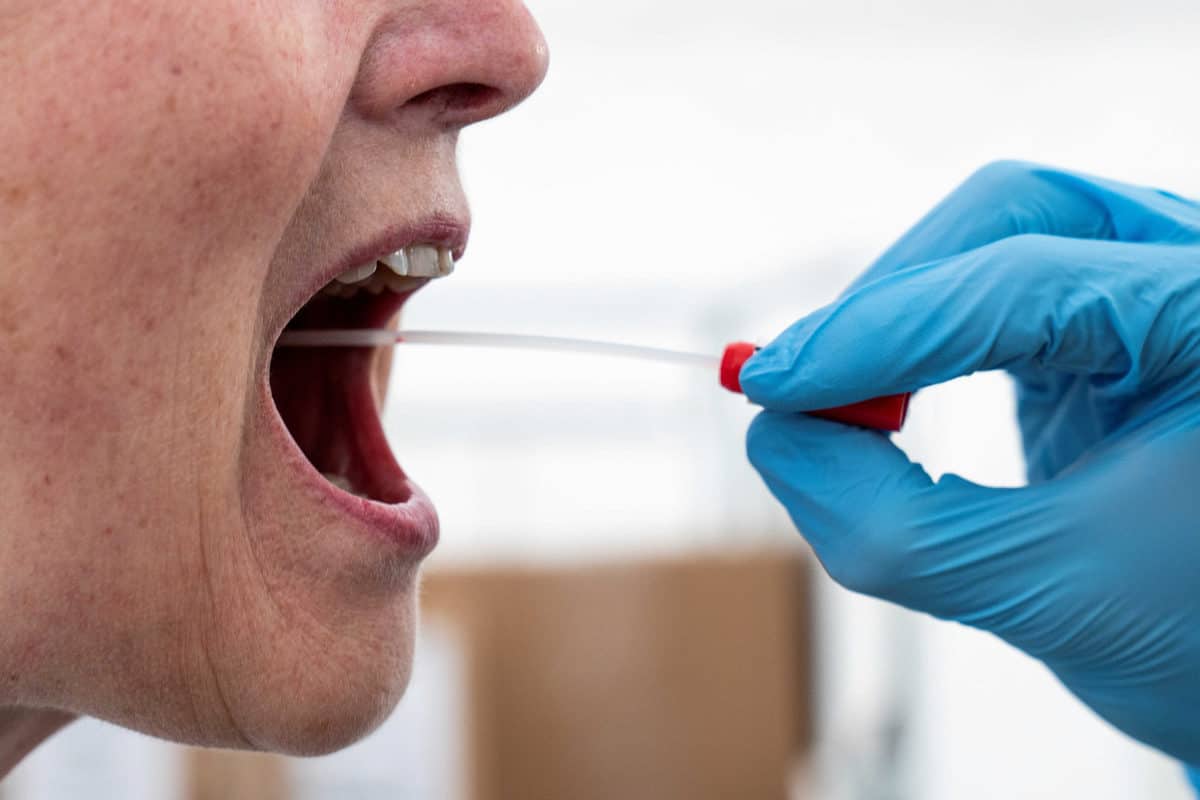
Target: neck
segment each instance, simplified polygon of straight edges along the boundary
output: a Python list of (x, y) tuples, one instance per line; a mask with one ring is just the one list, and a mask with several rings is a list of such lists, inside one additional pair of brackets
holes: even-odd
[(0, 778), (4, 777), (29, 753), (44, 741), (75, 718), (71, 713), (53, 710), (0, 707)]

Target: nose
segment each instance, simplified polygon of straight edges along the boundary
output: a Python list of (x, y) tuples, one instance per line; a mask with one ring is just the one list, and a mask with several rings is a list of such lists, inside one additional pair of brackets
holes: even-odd
[(548, 49), (540, 29), (521, 0), (444, 0), (434, 3), (396, 3), (405, 7), (380, 23), (366, 51), (351, 95), (350, 104), (366, 117), (404, 126), (433, 126), (440, 129), (457, 129), (502, 113), (528, 97), (543, 81), (548, 65)]

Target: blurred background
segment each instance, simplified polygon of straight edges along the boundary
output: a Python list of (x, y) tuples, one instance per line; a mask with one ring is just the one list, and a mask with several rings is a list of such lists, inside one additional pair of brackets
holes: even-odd
[[(4, 800), (90, 796), (134, 798), (811, 798), (822, 800), (1189, 797), (1177, 765), (1113, 731), (1070, 697), (1045, 669), (986, 636), (850, 595), (828, 581), (745, 462), (741, 440), (754, 409), (716, 387), (715, 375), (603, 358), (415, 348), (398, 354), (385, 419), (399, 459), (441, 508), (444, 536), (426, 577), (427, 610), (413, 685), (394, 718), (365, 742), (336, 756), (304, 761), (184, 750), (93, 722), (77, 723), (38, 751), (0, 788)], [(469, 252), (454, 277), (423, 292), (406, 310), (405, 325), (600, 338), (717, 353), (731, 338), (768, 339), (793, 319), (826, 302), (894, 238), (977, 167), (997, 158), (1023, 158), (1200, 195), (1199, 4), (1186, 0), (891, 1), (529, 0), (551, 45), (552, 68), (543, 89), (519, 110), (465, 134), (461, 165), (477, 219)], [(1002, 376), (982, 375), (921, 393), (900, 442), (935, 474), (951, 471), (994, 485), (1018, 485), (1023, 477), (1010, 386)]]

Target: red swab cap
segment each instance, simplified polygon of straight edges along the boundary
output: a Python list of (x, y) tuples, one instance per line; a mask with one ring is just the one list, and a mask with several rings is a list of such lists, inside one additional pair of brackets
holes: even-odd
[[(880, 397), (844, 406), (807, 412), (811, 415), (856, 426), (894, 432), (901, 429), (906, 418), (910, 392)], [(743, 365), (758, 349), (756, 345), (746, 342), (737, 342), (727, 345), (720, 366), (720, 381), (722, 386), (732, 392), (741, 394), (740, 372)]]
[(720, 382), (723, 387), (730, 391), (738, 394), (742, 393), (740, 382), (740, 371), (745, 362), (759, 349), (756, 345), (746, 342), (734, 342), (727, 346), (723, 355), (720, 367)]

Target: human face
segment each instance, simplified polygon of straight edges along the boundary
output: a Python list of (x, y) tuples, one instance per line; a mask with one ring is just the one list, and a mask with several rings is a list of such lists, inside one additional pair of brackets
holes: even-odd
[[(545, 43), (519, 0), (0, 0), (0, 461), (0, 706), (65, 709), (185, 742), (311, 754), (336, 749), (372, 730), (393, 708), (407, 684), (412, 655), (418, 566), (438, 537), (435, 510), (395, 464), (381, 436), (376, 395), (386, 364), (368, 352), (281, 353), (272, 366), (277, 335), (336, 274), (407, 246), (427, 244), (462, 254), (469, 222), (454, 163), (458, 131), (517, 104), (540, 83), (547, 65)], [(400, 290), (312, 302), (300, 319), (358, 325), (390, 318), (419, 281)], [(346, 475), (367, 500), (333, 487), (321, 471)]]

